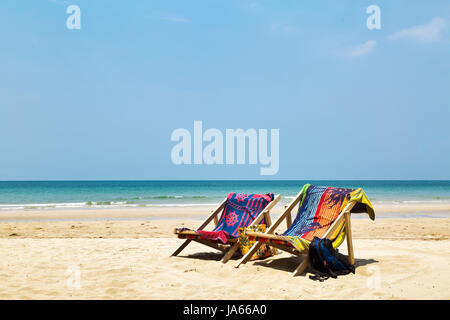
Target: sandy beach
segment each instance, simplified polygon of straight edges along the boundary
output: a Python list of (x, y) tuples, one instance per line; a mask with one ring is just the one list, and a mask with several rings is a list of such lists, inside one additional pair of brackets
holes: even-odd
[[(123, 315), (130, 316), (135, 304), (143, 305), (150, 317), (158, 313), (148, 304), (129, 300), (153, 300), (164, 316), (195, 318), (215, 316), (187, 300), (200, 300), (199, 305), (228, 305), (226, 318), (241, 316), (283, 318), (275, 310), (231, 312), (235, 305), (222, 300), (262, 300), (251, 305), (277, 305), (302, 305), (301, 300), (321, 300), (312, 308), (296, 306), (292, 314), (302, 317), (306, 311), (337, 316), (363, 316), (345, 303), (322, 300), (414, 300), (407, 305), (419, 305), (416, 300), (450, 300), (450, 62), (450, 0), (420, 1), (317, 1), (86, 1), (0, 1), (0, 300), (78, 300), (115, 300), (127, 300)], [(329, 240), (355, 265), (340, 264), (329, 244)], [(8, 301), (16, 316), (16, 303)], [(351, 274), (324, 279), (347, 271)], [(108, 301), (104, 309), (115, 312)]]
[[(211, 208), (159, 208), (91, 210), (24, 210), (2, 212), (0, 223), (0, 299), (7, 299), (450, 299), (450, 218), (432, 218), (450, 212), (445, 204), (423, 205), (376, 206), (378, 219), (371, 221), (365, 215), (355, 215), (352, 223), (356, 264), (356, 273), (321, 282), (311, 281), (309, 273), (293, 278), (291, 274), (301, 258), (282, 253), (267, 259), (250, 262), (237, 269), (233, 268), (237, 256), (226, 264), (220, 263), (221, 253), (193, 242), (177, 257), (169, 256), (183, 241), (174, 237), (173, 228), (181, 226), (196, 228)], [(389, 217), (389, 212), (396, 212), (400, 218)], [(346, 253), (345, 243), (340, 247), (341, 252)], [(274, 218), (281, 208), (276, 208)], [(430, 217), (413, 218), (414, 215)]]

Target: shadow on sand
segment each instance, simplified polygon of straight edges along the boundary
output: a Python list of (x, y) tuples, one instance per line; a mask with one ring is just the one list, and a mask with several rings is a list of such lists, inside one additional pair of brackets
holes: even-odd
[[(220, 261), (223, 257), (225, 253), (219, 252), (199, 252), (201, 253), (197, 253), (181, 256), (178, 257), (197, 259), (204, 260), (213, 260)], [(233, 260), (237, 260), (241, 258), (241, 255), (236, 253), (231, 257), (230, 261)]]
[[(304, 257), (291, 256), (291, 257), (274, 258), (270, 258), (265, 260), (259, 260), (254, 262), (253, 264), (258, 266), (267, 267), (283, 271), (289, 272), (293, 272), (298, 266), (304, 258)], [(355, 268), (375, 263), (378, 263), (378, 261), (374, 259), (363, 259), (355, 258)], [(311, 267), (308, 267), (307, 271), (311, 271)], [(302, 276), (306, 276), (306, 273), (303, 273)]]
[[(291, 256), (289, 257), (279, 257), (275, 256), (262, 260), (249, 261), (248, 263), (258, 266), (266, 267), (288, 272), (293, 272), (297, 268), (301, 261), (303, 261), (304, 257)], [(223, 257), (225, 253), (219, 252), (200, 252), (179, 257), (194, 259), (207, 260), (214, 261), (220, 261)], [(355, 268), (356, 268), (380, 262), (374, 259), (365, 259), (355, 258)], [(237, 253), (229, 260), (239, 260), (242, 256)], [(311, 267), (308, 267), (307, 271), (311, 271)], [(306, 277), (306, 272), (301, 275)]]

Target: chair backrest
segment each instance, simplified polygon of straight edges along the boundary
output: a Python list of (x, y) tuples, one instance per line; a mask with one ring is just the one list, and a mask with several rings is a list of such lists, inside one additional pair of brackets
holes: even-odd
[(310, 242), (316, 236), (320, 239), (337, 218), (342, 209), (350, 200), (350, 194), (356, 189), (349, 189), (329, 187), (325, 187), (306, 185), (302, 194), (297, 215), (292, 224), (283, 234), (285, 236), (300, 237)]
[[(227, 196), (227, 200), (217, 225), (213, 231), (225, 231), (233, 238), (238, 237), (238, 232), (239, 228), (249, 226), (258, 215), (274, 198), (274, 193), (262, 194), (245, 194), (231, 193)], [(265, 223), (264, 219), (261, 223)]]

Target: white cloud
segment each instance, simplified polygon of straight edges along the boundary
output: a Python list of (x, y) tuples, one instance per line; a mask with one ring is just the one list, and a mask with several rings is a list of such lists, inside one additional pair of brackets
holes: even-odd
[(369, 40), (363, 44), (355, 46), (347, 50), (344, 54), (345, 55), (349, 57), (356, 57), (366, 55), (372, 52), (374, 49), (376, 45), (376, 41), (374, 40)]
[(444, 19), (436, 17), (426, 24), (417, 26), (415, 26), (401, 30), (389, 36), (389, 40), (407, 39), (411, 39), (423, 42), (431, 42), (439, 40), (446, 26), (446, 23)]

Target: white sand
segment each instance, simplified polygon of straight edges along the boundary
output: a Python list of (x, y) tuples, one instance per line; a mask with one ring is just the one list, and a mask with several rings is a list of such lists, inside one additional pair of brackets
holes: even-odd
[(7, 253), (0, 263), (0, 298), (5, 299), (53, 299), (57, 298), (110, 299), (327, 299), (450, 299), (449, 257), (450, 251), (450, 241), (423, 241), (361, 240), (355, 241), (357, 273), (321, 282), (312, 281), (306, 276), (291, 277), (290, 273), (298, 265), (299, 258), (283, 253), (267, 260), (251, 262), (235, 270), (232, 260), (226, 264), (219, 262), (220, 255), (198, 244), (189, 245), (181, 257), (168, 257), (179, 243), (176, 239), (155, 238), (133, 239), (0, 239), (1, 250)]
[[(181, 218), (175, 220), (127, 221), (0, 222), (0, 299), (225, 299), (450, 299), (450, 219), (380, 219), (374, 222), (364, 219), (354, 219), (352, 223), (356, 264), (356, 273), (321, 282), (311, 281), (308, 274), (292, 278), (291, 273), (302, 259), (284, 253), (268, 259), (250, 262), (237, 269), (233, 266), (237, 259), (224, 264), (219, 261), (221, 254), (197, 243), (191, 243), (179, 257), (168, 257), (183, 242), (172, 234), (173, 227), (182, 225), (196, 227), (200, 221)], [(101, 210), (107, 219), (109, 210)], [(345, 253), (345, 242), (340, 248)], [(59, 218), (67, 213), (60, 212)]]

